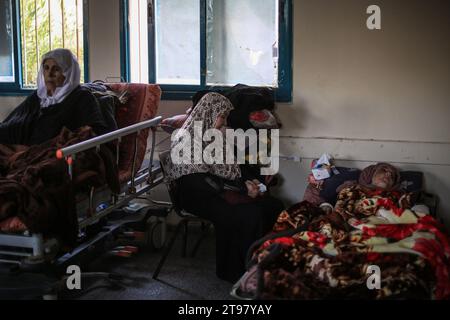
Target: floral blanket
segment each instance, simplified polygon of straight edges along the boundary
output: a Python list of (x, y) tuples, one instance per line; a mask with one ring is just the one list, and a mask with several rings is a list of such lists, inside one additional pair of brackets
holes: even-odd
[[(300, 203), (281, 213), (272, 233), (254, 245), (248, 271), (241, 280), (239, 290), (241, 294), (262, 299), (402, 299), (408, 298), (419, 299), (450, 299), (450, 254), (449, 237), (437, 220), (425, 213), (412, 210), (411, 195), (393, 191), (376, 191), (357, 185), (345, 189), (340, 192), (334, 211), (328, 215), (308, 202)], [(376, 276), (380, 281), (378, 287), (373, 282)]]

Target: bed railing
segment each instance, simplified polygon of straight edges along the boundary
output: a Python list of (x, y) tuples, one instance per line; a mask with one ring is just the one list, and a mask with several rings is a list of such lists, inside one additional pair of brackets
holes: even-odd
[[(152, 144), (150, 154), (150, 159), (148, 167), (148, 174), (146, 177), (148, 185), (153, 187), (154, 183), (153, 170), (155, 146), (156, 146), (156, 137), (155, 132), (162, 119), (163, 118), (159, 116), (152, 119), (140, 122), (91, 139), (57, 150), (56, 154), (57, 158), (66, 160), (68, 167), (68, 172), (71, 179), (73, 178), (73, 165), (78, 153), (94, 148), (99, 149), (101, 145), (113, 141), (117, 141), (116, 148), (116, 164), (119, 164), (120, 145), (122, 137), (136, 133), (133, 148), (133, 159), (131, 171), (131, 178), (128, 187), (128, 193), (134, 196), (137, 192), (136, 187), (137, 183), (142, 183), (142, 177), (136, 177), (137, 156), (138, 144), (138, 137), (141, 130), (150, 129), (152, 130)], [(95, 212), (93, 198), (94, 194), (94, 190), (92, 187), (89, 194), (89, 204), (88, 215), (91, 219)], [(113, 204), (118, 204), (119, 200), (117, 195), (113, 195)]]
[[(89, 149), (95, 148), (99, 151), (100, 145), (117, 140), (116, 161), (118, 165), (120, 145), (122, 137), (136, 133), (133, 149), (133, 159), (131, 177), (120, 191), (120, 199), (118, 194), (113, 195), (112, 204), (96, 212), (93, 199), (94, 195), (94, 191), (91, 187), (89, 194), (89, 212), (88, 216), (79, 222), (79, 231), (83, 229), (105, 217), (118, 208), (125, 205), (134, 199), (147, 192), (163, 181), (162, 175), (158, 175), (159, 170), (154, 164), (154, 155), (156, 143), (156, 129), (162, 119), (160, 116), (155, 118), (138, 123), (79, 143), (56, 151), (57, 158), (66, 160), (70, 176), (73, 179), (72, 172), (73, 165), (79, 153)], [(11, 263), (21, 265), (26, 259), (33, 262), (43, 260), (47, 249), (50, 250), (51, 246), (56, 245), (51, 241), (44, 241), (42, 235), (37, 234), (23, 235), (0, 234), (0, 263)], [(141, 171), (136, 170), (137, 162), (138, 138), (140, 131), (147, 129), (152, 129), (152, 143), (148, 167)], [(59, 259), (57, 264), (65, 263), (98, 240), (97, 238), (82, 247), (85, 249), (77, 249), (73, 252), (67, 254)], [(142, 186), (138, 189), (135, 188), (140, 185)], [(100, 238), (105, 236), (103, 232)]]
[[(118, 165), (119, 159), (119, 154), (121, 138), (130, 134), (137, 133), (134, 143), (133, 150), (133, 161), (131, 174), (132, 188), (134, 187), (137, 151), (137, 141), (140, 131), (149, 128), (154, 131), (161, 121), (163, 117), (159, 116), (152, 119), (145, 121), (123, 128), (114, 131), (73, 145), (62, 149), (57, 150), (56, 155), (59, 159), (65, 158), (67, 163), (70, 177), (72, 178), (72, 171), (73, 163), (76, 159), (77, 154), (86, 150), (94, 148), (98, 148), (103, 144), (113, 141), (117, 141), (116, 156), (116, 162)], [(153, 165), (154, 149), (156, 142), (156, 138), (155, 134), (152, 134), (152, 144), (149, 167), (150, 172)]]

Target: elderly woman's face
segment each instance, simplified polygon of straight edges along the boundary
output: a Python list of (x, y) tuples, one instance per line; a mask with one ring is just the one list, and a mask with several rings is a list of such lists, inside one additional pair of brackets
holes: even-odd
[(381, 168), (375, 172), (372, 178), (372, 185), (376, 186), (376, 187), (384, 189), (388, 189), (393, 187), (395, 182), (394, 178), (389, 170), (385, 170)]
[(44, 78), (47, 90), (47, 94), (51, 96), (53, 95), (57, 87), (62, 87), (65, 80), (65, 76), (63, 75), (63, 71), (60, 67), (55, 60), (50, 58), (50, 59), (45, 60), (43, 67)]

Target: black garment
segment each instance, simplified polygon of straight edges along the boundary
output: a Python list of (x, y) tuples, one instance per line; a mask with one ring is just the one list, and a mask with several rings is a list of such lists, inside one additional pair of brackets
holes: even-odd
[(254, 128), (249, 120), (249, 115), (253, 112), (265, 109), (272, 111), (275, 109), (275, 95), (273, 90), (268, 87), (254, 87), (242, 84), (238, 84), (227, 90), (206, 90), (198, 91), (192, 98), (193, 106), (195, 107), (202, 97), (209, 92), (216, 92), (221, 94), (230, 100), (234, 108), (230, 113), (227, 119), (228, 124), (230, 128), (248, 130), (246, 129)]
[[(284, 208), (283, 202), (268, 195), (250, 203), (231, 205), (220, 196), (223, 190), (213, 187), (209, 181), (216, 181), (221, 178), (208, 174), (198, 173), (181, 177), (177, 181), (179, 185), (179, 194), (182, 207), (191, 213), (211, 221), (214, 225), (216, 233), (216, 273), (219, 278), (231, 282), (237, 281), (246, 271), (245, 265), (247, 252), (251, 245), (270, 231), (278, 216)], [(231, 182), (226, 180), (219, 184), (228, 184)]]
[(12, 144), (33, 145), (42, 143), (55, 137), (59, 134), (63, 127), (73, 131), (83, 126), (91, 126), (95, 133), (99, 135), (106, 133), (108, 130), (96, 99), (87, 88), (77, 87), (60, 103), (45, 108), (41, 108), (39, 99), (36, 91), (15, 109), (0, 125), (0, 144)]
[(93, 93), (97, 100), (104, 119), (107, 126), (108, 132), (114, 131), (118, 129), (118, 126), (116, 120), (116, 109), (121, 102), (119, 95), (112, 90), (109, 86), (102, 82), (96, 82), (92, 83), (86, 83), (81, 86), (86, 88)]

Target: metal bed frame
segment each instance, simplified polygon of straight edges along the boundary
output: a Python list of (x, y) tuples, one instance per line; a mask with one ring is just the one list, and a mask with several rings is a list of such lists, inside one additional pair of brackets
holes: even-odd
[[(67, 162), (69, 174), (72, 180), (72, 169), (78, 153), (94, 148), (98, 151), (101, 145), (113, 141), (117, 141), (116, 163), (119, 164), (119, 150), (122, 137), (132, 134), (136, 134), (133, 149), (133, 160), (130, 180), (121, 185), (121, 194), (113, 194), (106, 186), (100, 190), (91, 189), (88, 197), (78, 204), (77, 209), (79, 224), (79, 238), (89, 228), (106, 219), (110, 214), (126, 205), (131, 201), (140, 197), (162, 182), (163, 178), (160, 166), (154, 164), (154, 156), (156, 141), (155, 130), (163, 118), (159, 117), (155, 118), (132, 125), (88, 140), (57, 151), (56, 155), (59, 159), (63, 159)], [(51, 259), (51, 265), (59, 270), (70, 264), (73, 260), (77, 261), (86, 250), (92, 254), (96, 249), (105, 249), (104, 242), (109, 239), (111, 235), (119, 230), (127, 221), (104, 224), (97, 233), (84, 241), (71, 251), (61, 256), (55, 256), (55, 251), (59, 245), (56, 239), (44, 239), (43, 234), (29, 234), (25, 233), (21, 235), (0, 233), (0, 263), (11, 264), (27, 270), (32, 266), (47, 264)], [(138, 137), (140, 130), (152, 129), (152, 142), (148, 167), (141, 169), (136, 174), (138, 142)], [(103, 201), (109, 197), (109, 203), (100, 209), (94, 200), (95, 196), (100, 194)]]

